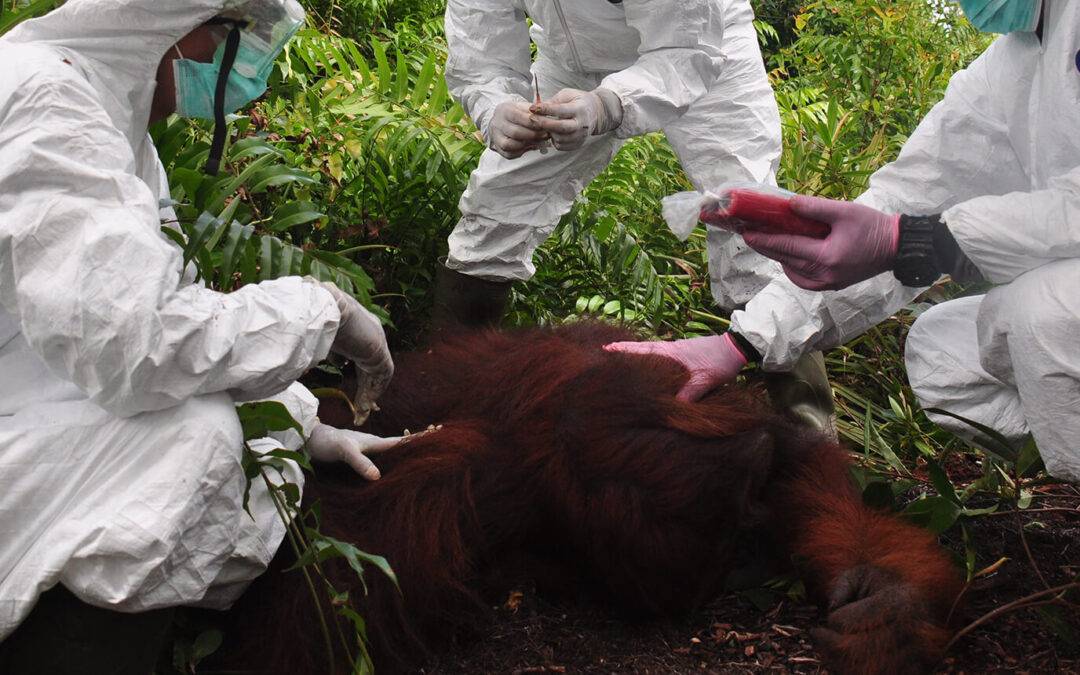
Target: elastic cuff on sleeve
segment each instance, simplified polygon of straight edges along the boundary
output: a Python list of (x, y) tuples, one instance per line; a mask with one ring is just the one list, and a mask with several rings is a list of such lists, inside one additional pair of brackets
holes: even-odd
[(762, 356), (754, 346), (744, 337), (733, 331), (729, 330), (726, 334), (730, 337), (733, 343), (745, 357), (748, 363), (760, 363), (762, 360)]
[(612, 132), (616, 138), (625, 139), (635, 137), (643, 133), (639, 123), (640, 113), (636, 108), (629, 91), (624, 88), (616, 77), (620, 73), (616, 73), (605, 78), (598, 87), (611, 92), (617, 97), (621, 107), (621, 119), (619, 124)]
[(933, 244), (935, 260), (940, 270), (950, 275), (953, 280), (959, 283), (967, 283), (984, 281), (983, 275), (965, 254), (952, 234), (942, 216), (938, 216), (938, 222), (934, 225), (933, 236)]
[(486, 145), (490, 145), (489, 127), (496, 108), (503, 103), (508, 101), (531, 102), (519, 94), (502, 92), (492, 92), (485, 95), (482, 105), (476, 104), (470, 114)]
[(596, 135), (606, 134), (619, 128), (622, 123), (624, 114), (622, 101), (618, 94), (611, 90), (601, 87), (597, 87), (594, 91), (600, 101), (604, 117), (603, 122), (595, 132)]

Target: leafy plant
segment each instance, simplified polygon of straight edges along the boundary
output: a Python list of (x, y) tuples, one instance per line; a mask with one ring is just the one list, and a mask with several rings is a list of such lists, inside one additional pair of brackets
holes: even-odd
[(975, 32), (957, 12), (946, 9), (941, 3), (922, 0), (901, 0), (883, 5), (873, 0), (849, 0), (839, 3), (818, 0), (800, 5), (793, 17), (793, 38), (770, 55), (768, 62), (782, 116), (785, 147), (780, 174), (780, 183), (793, 191), (837, 198), (853, 198), (864, 190), (870, 174), (897, 154), (904, 141), (932, 105), (939, 100), (951, 74), (968, 63), (987, 46), (987, 38)]
[[(374, 38), (365, 43), (305, 30), (290, 44), (281, 62), (282, 76), (278, 94), (272, 95), (260, 106), (257, 117), (275, 129), (271, 135), (291, 165), (321, 177), (318, 185), (311, 190), (311, 198), (327, 216), (319, 228), (308, 227), (304, 234), (312, 245), (352, 257), (371, 273), (379, 292), (374, 299), (386, 301), (405, 340), (418, 333), (430, 307), (430, 290), (436, 261), (446, 250), (445, 239), (457, 218), (456, 204), (483, 147), (465, 113), (449, 96), (442, 73), (443, 52), (438, 41), (426, 41), (405, 25), (390, 44)], [(418, 47), (406, 56), (399, 49)]]
[[(363, 584), (366, 565), (372, 565), (396, 583), (396, 578), (388, 562), (383, 557), (365, 553), (353, 545), (322, 534), (319, 525), (319, 506), (316, 502), (306, 512), (301, 510), (301, 492), (299, 487), (288, 480), (291, 462), (308, 471), (313, 471), (307, 453), (278, 449), (260, 453), (252, 448), (250, 441), (268, 436), (271, 432), (296, 431), (303, 438), (303, 430), (281, 403), (271, 401), (243, 404), (238, 410), (245, 441), (243, 464), (248, 485), (245, 495), (245, 509), (252, 481), (260, 481), (270, 495), (279, 516), (286, 526), (286, 539), (298, 561), (289, 569), (300, 571), (315, 603), (325, 643), (328, 662), (327, 672), (335, 672), (338, 660), (335, 643), (353, 664), (353, 672), (359, 674), (374, 673), (374, 668), (367, 644), (366, 624), (353, 605), (348, 593), (336, 589), (321, 565), (332, 558), (344, 559)], [(325, 598), (334, 611), (331, 615), (324, 609), (321, 598)]]
[(3, 0), (0, 4), (0, 37), (23, 21), (42, 15), (63, 4), (64, 0)]
[(347, 37), (364, 38), (367, 32), (377, 28), (393, 27), (405, 21), (419, 17), (430, 17), (441, 16), (445, 5), (445, 0), (305, 0), (304, 4), (313, 17), (314, 22), (324, 32), (339, 33)]
[[(177, 223), (166, 223), (163, 231), (184, 250), (184, 264), (193, 263), (196, 279), (225, 292), (244, 284), (291, 275), (310, 275), (333, 283), (370, 305), (371, 278), (358, 265), (338, 253), (309, 247), (295, 232), (296, 228), (321, 220), (325, 216), (307, 199), (304, 190), (316, 182), (312, 176), (281, 162), (282, 152), (258, 137), (246, 137), (228, 147), (224, 158), (230, 170), (218, 176), (208, 176), (200, 170), (210, 147), (193, 133), (191, 123), (176, 118), (154, 132), (154, 139), (169, 174)], [(239, 133), (243, 133), (248, 122), (241, 118), (234, 121)], [(295, 201), (285, 198), (286, 194), (296, 197)]]

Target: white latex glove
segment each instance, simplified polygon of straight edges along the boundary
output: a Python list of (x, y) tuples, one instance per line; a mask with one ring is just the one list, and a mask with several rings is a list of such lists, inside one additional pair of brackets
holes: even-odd
[(380, 453), (395, 447), (402, 441), (401, 437), (384, 438), (352, 430), (340, 429), (320, 423), (316, 423), (306, 444), (307, 452), (313, 459), (324, 462), (346, 462), (359, 474), (368, 480), (378, 480), (382, 474), (367, 455)]
[(530, 104), (523, 100), (504, 101), (496, 107), (488, 127), (488, 144), (497, 153), (508, 159), (514, 159), (533, 149), (537, 149), (546, 144), (549, 135), (540, 127), (540, 121), (530, 110)]
[(377, 410), (376, 401), (389, 384), (394, 372), (394, 365), (387, 344), (384, 331), (379, 319), (350, 295), (342, 291), (333, 283), (316, 281), (333, 295), (341, 315), (339, 327), (330, 351), (353, 362), (357, 370), (357, 389), (353, 397), (356, 425), (363, 424), (372, 410)]
[(556, 149), (564, 151), (581, 148), (590, 135), (602, 135), (614, 130), (622, 123), (623, 113), (622, 103), (617, 94), (607, 89), (598, 88), (589, 92), (573, 89), (563, 89), (550, 99), (532, 107), (533, 111), (545, 117), (539, 118), (540, 128), (549, 134)]

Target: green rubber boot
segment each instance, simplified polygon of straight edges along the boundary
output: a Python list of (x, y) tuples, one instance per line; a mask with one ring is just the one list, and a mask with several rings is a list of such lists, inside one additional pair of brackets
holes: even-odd
[(822, 352), (811, 352), (798, 360), (791, 371), (782, 373), (770, 373), (766, 375), (765, 382), (771, 401), (777, 409), (785, 412), (803, 424), (827, 435), (834, 440), (838, 439), (835, 420), (835, 407), (831, 388), (826, 371)]
[(432, 321), (433, 330), (437, 331), (456, 326), (466, 328), (497, 327), (501, 321), (507, 308), (509, 295), (512, 282), (507, 281), (499, 282), (476, 278), (448, 268), (444, 264), (440, 264), (436, 272), (435, 299)]

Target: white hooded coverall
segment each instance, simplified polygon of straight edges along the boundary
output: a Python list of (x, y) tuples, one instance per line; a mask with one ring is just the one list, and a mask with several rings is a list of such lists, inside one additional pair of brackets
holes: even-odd
[[(445, 75), (451, 92), (485, 134), (495, 107), (506, 100), (533, 100), (533, 74), (537, 77), (544, 100), (566, 87), (589, 91), (600, 86), (617, 93), (623, 104), (623, 124), (611, 134), (592, 137), (577, 151), (529, 152), (516, 159), (506, 159), (489, 149), (485, 151), (460, 201), (461, 219), (449, 239), (447, 266), (472, 276), (497, 281), (529, 279), (535, 272), (532, 253), (551, 233), (588, 183), (606, 167), (626, 138), (662, 129), (698, 190), (733, 181), (773, 183), (781, 149), (780, 117), (761, 57), (748, 0), (510, 0), (448, 0), (445, 25), (449, 54)], [(710, 266), (716, 300), (727, 309), (742, 303), (780, 273), (779, 265), (756, 254), (730, 233), (714, 229), (709, 232)], [(537, 61), (531, 63), (530, 37), (537, 47)]]
[[(969, 67), (953, 76), (944, 98), (923, 120), (895, 162), (875, 173), (861, 202), (888, 212), (922, 215), (941, 214), (963, 252), (987, 280), (999, 285), (984, 295), (946, 302), (920, 315), (908, 335), (905, 355), (910, 382), (922, 405), (945, 409), (996, 429), (1016, 440), (1031, 431), (1051, 475), (1080, 482), (1080, 133), (1080, 2), (1045, 0), (1043, 40), (1033, 33), (1014, 33), (999, 39)], [(778, 278), (733, 316), (732, 328), (762, 353), (766, 370), (784, 370), (806, 351), (827, 349), (850, 340), (909, 303), (921, 289), (905, 288), (889, 272), (841, 291), (819, 293), (800, 290), (785, 277)], [(972, 429), (954, 419), (935, 416), (936, 422), (967, 436)]]
[[(263, 485), (255, 481), (250, 501), (254, 520), (241, 508), (245, 482), (241, 466), (242, 435), (233, 402), (276, 396), (309, 431), (314, 421), (317, 403), (294, 379), (327, 354), (339, 324), (339, 310), (329, 291), (295, 277), (260, 283), (223, 296), (185, 278), (181, 253), (159, 230), (172, 211), (159, 212), (159, 199), (169, 197), (162, 168), (146, 132), (158, 65), (164, 53), (181, 37), (223, 9), (224, 0), (71, 0), (47, 16), (21, 24), (0, 41), (0, 482), (0, 640), (24, 619), (41, 593), (59, 582), (90, 605), (131, 612), (182, 603), (226, 608), (271, 559), (285, 533)], [(294, 450), (301, 440), (292, 432), (279, 440)], [(255, 441), (257, 450), (267, 450), (279, 441)]]

